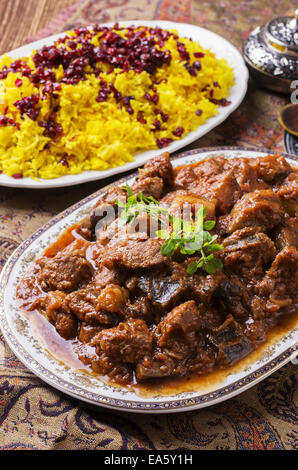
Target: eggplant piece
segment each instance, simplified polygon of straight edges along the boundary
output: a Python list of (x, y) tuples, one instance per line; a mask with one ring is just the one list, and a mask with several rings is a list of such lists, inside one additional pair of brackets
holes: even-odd
[(252, 351), (252, 346), (250, 342), (244, 335), (240, 333), (237, 323), (231, 316), (218, 328), (213, 330), (213, 332), (207, 334), (206, 336), (211, 345), (218, 351), (218, 359), (230, 365), (234, 363), (244, 357)]
[(231, 314), (236, 320), (241, 322), (241, 323), (247, 319), (250, 313), (250, 307), (249, 307), (251, 300), (249, 293), (247, 292), (245, 284), (241, 280), (234, 276), (230, 278), (225, 280), (224, 280), (222, 284), (219, 286), (214, 295), (214, 299), (218, 305), (219, 304), (223, 311)]
[(141, 275), (138, 279), (137, 284), (138, 289), (144, 294), (150, 298), (153, 306), (163, 308), (161, 309), (166, 309), (177, 300), (185, 289), (185, 282), (183, 278), (172, 279), (167, 277), (159, 276), (154, 275), (150, 273)]

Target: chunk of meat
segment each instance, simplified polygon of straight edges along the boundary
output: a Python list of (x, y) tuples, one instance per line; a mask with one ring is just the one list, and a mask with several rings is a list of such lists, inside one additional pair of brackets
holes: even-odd
[(100, 233), (106, 231), (108, 228), (115, 220), (118, 215), (118, 207), (113, 204), (105, 202), (103, 202), (92, 209), (90, 216), (90, 222), (93, 234), (97, 240)]
[(194, 301), (187, 301), (170, 311), (159, 324), (154, 335), (154, 340), (153, 353), (151, 357), (146, 356), (137, 364), (136, 371), (137, 380), (142, 381), (147, 379), (179, 374), (185, 373), (185, 368), (181, 367), (181, 362), (195, 352), (197, 345), (196, 334), (201, 324), (200, 313)]
[(140, 170), (140, 174), (148, 177), (158, 177), (162, 179), (164, 183), (165, 188), (168, 190), (173, 185), (174, 177), (173, 167), (172, 166), (169, 153), (167, 152), (162, 154), (147, 161), (143, 169)]
[(256, 345), (263, 343), (267, 338), (267, 334), (266, 330), (265, 321), (261, 320), (256, 320), (251, 318), (246, 321), (246, 322), (244, 326), (243, 332), (250, 342)]
[(97, 335), (103, 328), (103, 326), (96, 326), (88, 324), (84, 322), (82, 322), (79, 329), (78, 336), (78, 340), (85, 344), (89, 343), (92, 341), (93, 337)]
[(146, 380), (159, 378), (171, 376), (174, 372), (175, 368), (175, 363), (176, 361), (167, 354), (159, 350), (158, 352), (155, 352), (154, 356), (145, 356), (136, 366), (136, 373), (137, 381), (140, 382)]
[(162, 195), (164, 186), (163, 179), (157, 176), (149, 176), (143, 175), (145, 176), (140, 176), (132, 186), (132, 189), (135, 194), (138, 194), (140, 191), (146, 198), (151, 196), (156, 199), (160, 199), (161, 195)]
[(263, 279), (257, 284), (256, 289), (257, 295), (266, 298), (266, 303), (264, 307), (268, 312), (270, 317), (271, 312), (281, 309), (289, 309), (291, 312), (297, 310), (298, 296), (298, 291), (297, 287), (298, 283), (298, 251), (293, 247), (286, 246), (276, 257), (270, 268), (266, 273)]
[(283, 224), (279, 227), (276, 228), (274, 235), (274, 240), (277, 247), (280, 250), (287, 246), (292, 246), (298, 249), (298, 219), (294, 217), (289, 217), (284, 219)]
[(252, 346), (250, 342), (243, 334), (240, 327), (231, 315), (230, 315), (223, 324), (211, 333), (207, 334), (207, 337), (210, 342), (218, 351), (218, 356), (217, 358), (219, 362), (223, 362), (230, 365), (244, 357), (252, 351)]
[[(91, 245), (92, 244), (88, 241), (81, 238), (76, 238), (66, 246), (63, 250), (59, 252), (59, 255), (63, 256), (74, 255), (82, 257), (85, 257), (87, 251)], [(51, 253), (49, 255), (49, 251), (51, 252), (51, 250), (47, 249), (46, 254), (47, 252), (47, 256), (52, 257)], [(73, 237), (72, 233), (70, 236)], [(54, 253), (55, 255), (58, 253)], [(74, 232), (76, 229), (75, 227)]]
[(70, 313), (70, 312), (65, 301), (66, 295), (64, 292), (57, 291), (53, 291), (48, 293), (45, 301), (46, 309), (46, 314), (48, 319), (55, 327), (57, 331), (64, 339), (68, 340), (73, 338), (76, 336), (78, 323), (76, 317)]
[(118, 208), (114, 205), (100, 200), (90, 212), (90, 213), (83, 221), (79, 230), (79, 234), (88, 240), (93, 241), (96, 237), (96, 232), (101, 232), (106, 229), (109, 224), (114, 220), (118, 214)]
[(109, 284), (120, 284), (122, 279), (122, 275), (118, 269), (114, 267), (112, 268), (108, 268), (99, 264), (99, 266), (94, 277), (93, 281), (95, 290), (98, 291), (105, 287)]
[(90, 265), (84, 257), (70, 254), (61, 255), (59, 254), (53, 258), (42, 258), (39, 263), (42, 267), (38, 277), (41, 287), (46, 291), (53, 290), (70, 291), (75, 289), (87, 282), (91, 278), (92, 272)]
[(181, 194), (180, 190), (180, 194), (176, 195), (171, 203), (169, 211), (171, 215), (181, 218), (184, 220), (189, 220), (191, 215), (194, 219), (197, 212), (202, 206), (206, 207), (207, 213), (206, 220), (215, 220), (216, 201), (212, 200), (204, 199), (206, 198), (196, 196), (190, 193), (185, 191), (185, 194)]
[(92, 241), (94, 237), (94, 234), (92, 225), (90, 219), (90, 215), (89, 215), (85, 217), (84, 218), (81, 223), (80, 226), (77, 231), (80, 236), (89, 241)]
[(236, 158), (234, 159), (229, 159), (226, 165), (227, 168), (232, 168), (237, 182), (240, 188), (243, 193), (252, 192), (258, 189), (263, 189), (270, 188), (270, 186), (259, 180), (258, 175), (256, 168), (249, 164), (249, 160)]
[(21, 280), (17, 287), (17, 297), (21, 302), (22, 307), (27, 311), (39, 310), (44, 308), (44, 301), (47, 294), (43, 291), (41, 291), (40, 287), (36, 281), (36, 278), (38, 281), (38, 276), (41, 269), (40, 265), (36, 263), (36, 264), (31, 265), (29, 269)]
[(241, 196), (242, 192), (239, 186), (232, 170), (227, 170), (209, 178), (201, 179), (189, 188), (194, 195), (214, 201), (216, 201), (216, 208), (219, 215), (225, 214), (230, 211), (233, 206)]
[(68, 294), (65, 301), (69, 309), (80, 321), (93, 325), (98, 325), (102, 324), (107, 325), (114, 325), (119, 318), (116, 314), (102, 310), (98, 304), (98, 298), (93, 289), (91, 288), (85, 288)]
[(183, 165), (174, 170), (175, 175), (174, 184), (175, 188), (188, 188), (194, 185), (201, 180), (216, 176), (222, 172), (226, 163), (224, 157), (219, 156), (215, 158), (211, 157), (201, 161), (196, 164)]
[(276, 254), (276, 249), (274, 244), (270, 238), (265, 234), (260, 232), (258, 227), (245, 227), (245, 228), (237, 230), (230, 236), (223, 240), (222, 244), (223, 248), (219, 255), (223, 262), (225, 270), (236, 272), (249, 278), (262, 274), (263, 274), (263, 267), (269, 264), (274, 258)]
[(81, 226), (79, 230), (80, 235), (81, 235), (88, 240), (93, 240), (95, 237), (95, 232), (102, 232), (115, 218), (118, 214), (118, 205), (116, 204), (116, 200), (119, 200), (123, 202), (126, 202), (128, 195), (125, 189), (117, 186), (113, 185), (107, 191), (104, 196), (100, 197), (91, 210), (88, 216), (82, 221)]
[(197, 274), (189, 277), (189, 284), (190, 294), (198, 303), (206, 305), (210, 305), (213, 295), (219, 287), (226, 279), (226, 275), (221, 271), (218, 271), (214, 274), (203, 275)]
[(239, 229), (250, 226), (261, 227), (261, 230), (265, 232), (272, 229), (282, 221), (283, 212), (279, 196), (271, 190), (258, 190), (251, 193), (244, 194), (240, 200), (234, 206), (230, 214), (227, 227), (227, 233), (231, 234), (233, 232)]
[(216, 204), (218, 214), (226, 214), (243, 193), (234, 175), (234, 169), (229, 168), (225, 157), (217, 157), (204, 160), (195, 165), (187, 165), (176, 170), (175, 181), (175, 188), (180, 189), (185, 188), (197, 197), (201, 197)]
[(167, 207), (171, 215), (182, 218), (185, 214), (191, 213), (193, 217), (201, 206), (205, 206), (207, 210), (207, 220), (215, 220), (216, 201), (202, 198), (197, 196), (189, 191), (183, 189), (179, 189), (175, 191), (172, 191), (167, 194), (159, 201), (159, 205), (163, 207)]
[(197, 177), (193, 165), (185, 165), (185, 166), (175, 169), (174, 186), (177, 189), (185, 189), (197, 181)]
[(133, 372), (132, 365), (128, 363), (119, 362), (107, 355), (103, 351), (91, 357), (91, 366), (94, 373), (104, 376), (108, 376), (113, 382), (121, 384), (127, 384), (132, 382), (133, 378)]
[(115, 219), (118, 215), (119, 211), (118, 210), (119, 208), (116, 201), (120, 201), (125, 203), (128, 197), (127, 191), (123, 188), (118, 186), (112, 185), (107, 191), (96, 203), (90, 212), (89, 219), (89, 225), (91, 230), (93, 234), (100, 233), (105, 230)]
[(155, 219), (145, 212), (140, 212), (133, 222), (130, 223), (128, 233), (134, 233), (138, 232), (147, 234), (151, 238), (156, 238), (156, 231), (163, 229), (168, 229), (168, 220), (162, 214), (158, 220)]
[(117, 200), (121, 200), (124, 202), (127, 200), (128, 196), (127, 192), (125, 188), (114, 185), (113, 185), (109, 187), (107, 191), (101, 199), (100, 198), (94, 207), (96, 207), (95, 208), (103, 202), (114, 205), (116, 201)]
[(101, 309), (113, 313), (117, 313), (121, 314), (128, 298), (128, 293), (125, 288), (115, 284), (108, 284), (99, 294), (97, 300), (97, 309)]
[[(121, 223), (119, 217), (105, 227), (96, 228), (95, 233), (96, 237), (96, 241), (99, 245), (98, 250), (99, 258), (104, 254), (105, 250), (104, 248), (100, 252), (100, 246), (105, 247), (113, 238), (117, 236), (119, 237), (123, 234), (133, 232), (131, 225), (127, 225), (123, 226)], [(97, 264), (97, 259), (96, 262)]]
[(150, 239), (146, 233), (129, 233), (114, 237), (106, 246), (106, 253), (102, 260), (102, 265), (111, 268), (116, 264), (131, 269), (139, 269), (150, 268), (163, 263), (166, 261), (166, 257), (162, 256), (161, 249), (162, 241), (158, 239)]
[(196, 210), (203, 205), (207, 208), (207, 216), (208, 220), (215, 220), (216, 200), (211, 200), (196, 196), (196, 195), (190, 192), (190, 190), (176, 190), (168, 193), (158, 202), (160, 206), (169, 208), (170, 214), (178, 216), (182, 209), (184, 204), (191, 209), (192, 214), (195, 214)]
[(285, 210), (290, 216), (297, 217), (298, 215), (298, 176), (297, 172), (292, 172), (282, 183), (277, 189), (277, 193), (281, 198), (283, 206)]
[(267, 155), (261, 157), (253, 158), (249, 160), (249, 165), (256, 170), (258, 177), (266, 182), (271, 183), (286, 177), (292, 171), (291, 167), (284, 157), (280, 155)]
[(292, 172), (288, 177), (284, 179), (281, 185), (277, 187), (277, 192), (279, 196), (285, 199), (298, 199), (298, 176), (297, 172)]
[(153, 323), (155, 321), (159, 321), (159, 318), (154, 318), (154, 315), (152, 311), (150, 299), (146, 296), (141, 295), (133, 299), (128, 300), (125, 306), (125, 318), (129, 319), (130, 318), (139, 318), (144, 320), (149, 323)]
[(139, 319), (131, 319), (126, 322), (119, 323), (118, 327), (102, 330), (97, 336), (93, 338), (92, 344), (96, 346), (96, 350), (99, 355), (103, 351), (105, 355), (118, 361), (126, 363), (137, 363), (147, 354), (151, 354), (152, 342), (152, 334), (143, 320)]
[(180, 305), (169, 312), (159, 324), (156, 330), (157, 342), (158, 346), (170, 356), (180, 360), (184, 358), (189, 352), (195, 348), (196, 344), (195, 333), (199, 330), (201, 323), (200, 313), (196, 305), (195, 301), (191, 300)]
[(211, 157), (203, 160), (199, 162), (194, 165), (194, 171), (196, 175), (197, 179), (210, 178), (214, 177), (220, 174), (221, 174), (225, 167), (227, 162), (225, 158), (222, 156), (218, 155), (215, 157)]
[(202, 330), (212, 330), (215, 328), (220, 326), (224, 321), (226, 317), (225, 312), (219, 311), (219, 309), (217, 308), (212, 308), (212, 306), (208, 306), (208, 308), (204, 309), (203, 313), (202, 314)]

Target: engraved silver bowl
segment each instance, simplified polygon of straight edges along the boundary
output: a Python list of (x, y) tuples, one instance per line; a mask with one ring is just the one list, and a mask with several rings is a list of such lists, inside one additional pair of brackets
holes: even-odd
[(251, 75), (259, 81), (261, 85), (274, 91), (289, 94), (293, 89), (291, 86), (292, 82), (298, 79), (298, 8), (293, 17), (289, 16), (275, 18), (265, 25), (257, 27), (249, 36), (246, 41), (243, 50), (244, 58), (250, 71)]

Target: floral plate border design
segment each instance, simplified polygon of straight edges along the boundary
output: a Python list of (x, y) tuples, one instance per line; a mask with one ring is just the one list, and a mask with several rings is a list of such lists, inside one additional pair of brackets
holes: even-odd
[[(99, 190), (70, 207), (52, 219), (32, 235), (17, 248), (6, 263), (0, 276), (0, 327), (9, 346), (22, 363), (36, 375), (50, 385), (59, 390), (80, 400), (96, 405), (118, 410), (134, 412), (164, 413), (184, 411), (209, 406), (232, 397), (246, 390), (259, 382), (296, 357), (298, 350), (298, 341), (294, 339), (292, 345), (272, 360), (240, 379), (228, 385), (207, 393), (191, 397), (184, 397), (187, 393), (181, 394), (181, 400), (179, 396), (174, 400), (164, 401), (161, 396), (161, 401), (136, 401), (115, 398), (88, 391), (75, 383), (67, 381), (42, 365), (20, 344), (8, 322), (7, 316), (11, 313), (4, 308), (5, 293), (11, 272), (21, 255), (25, 253), (33, 242), (40, 237), (43, 233), (70, 214), (103, 195), (110, 185)], [(254, 152), (255, 154), (266, 153), (282, 155), (298, 164), (298, 157), (278, 152), (274, 152), (264, 149), (256, 150), (255, 148), (231, 147), (213, 147), (191, 150), (172, 157), (172, 161), (211, 152), (215, 155), (222, 151), (240, 152)], [(113, 182), (119, 184), (123, 184), (136, 176), (137, 172)], [(195, 157), (186, 162), (190, 163), (199, 160)], [(10, 307), (18, 311), (17, 306), (10, 305)], [(25, 320), (19, 311), (21, 322)], [(33, 259), (29, 252), (27, 257)], [(290, 332), (296, 334), (297, 329)], [(28, 259), (27, 266), (32, 259)]]

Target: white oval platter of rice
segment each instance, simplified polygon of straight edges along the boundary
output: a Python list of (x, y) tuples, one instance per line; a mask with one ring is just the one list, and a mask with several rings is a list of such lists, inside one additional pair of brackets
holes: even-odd
[(70, 186), (109, 177), (143, 165), (148, 159), (165, 151), (172, 153), (198, 139), (223, 122), (241, 104), (247, 89), (248, 73), (240, 52), (229, 42), (215, 33), (194, 25), (161, 21), (128, 21), (123, 24), (108, 24), (78, 29), (46, 38), (24, 46), (0, 57), (0, 185), (27, 188), (50, 188)]

